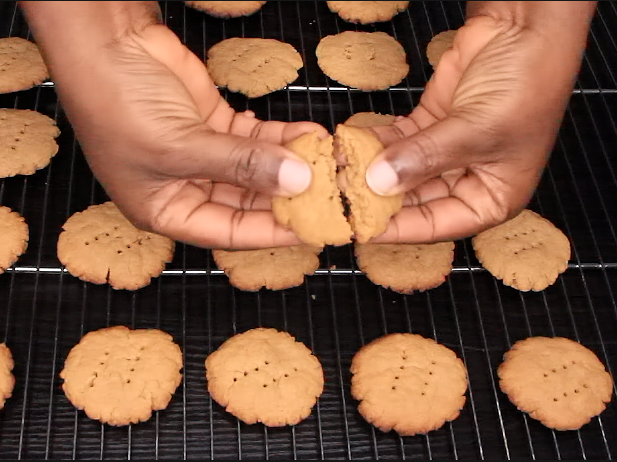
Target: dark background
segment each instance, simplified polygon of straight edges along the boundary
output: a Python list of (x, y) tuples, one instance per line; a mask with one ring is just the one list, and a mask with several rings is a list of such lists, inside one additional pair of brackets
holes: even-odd
[[(178, 244), (174, 259), (163, 275), (135, 293), (82, 282), (63, 271), (54, 251), (61, 225), (71, 214), (108, 199), (91, 174), (50, 84), (12, 94), (0, 95), (0, 107), (34, 109), (55, 118), (61, 130), (59, 152), (48, 167), (31, 176), (0, 179), (0, 203), (22, 213), (30, 227), (30, 247), (11, 270), (0, 276), (0, 341), (5, 341), (15, 356), (16, 388), (0, 414), (0, 457), (6, 459), (184, 458), (247, 459), (412, 459), (442, 458), (479, 459), (611, 459), (617, 452), (617, 415), (615, 403), (579, 431), (554, 432), (518, 411), (499, 390), (495, 372), (504, 352), (518, 339), (537, 335), (570, 337), (591, 348), (613, 373), (617, 368), (617, 235), (616, 120), (617, 12), (613, 2), (601, 2), (592, 27), (583, 66), (548, 167), (530, 207), (562, 229), (573, 243), (571, 265), (554, 285), (539, 293), (522, 293), (501, 284), (478, 265), (468, 240), (456, 242), (455, 269), (445, 284), (426, 293), (403, 296), (373, 285), (356, 269), (350, 247), (328, 248), (322, 255), (321, 269), (301, 287), (279, 292), (244, 293), (231, 287), (225, 275), (216, 269), (207, 250)], [(409, 9), (388, 22), (360, 27), (344, 22), (322, 2), (271, 2), (251, 17), (224, 21), (184, 7), (183, 2), (161, 2), (166, 22), (195, 54), (205, 59), (206, 49), (224, 38), (235, 36), (276, 38), (290, 43), (302, 53), (305, 65), (291, 87), (255, 100), (223, 92), (236, 110), (253, 109), (261, 119), (318, 121), (329, 129), (359, 110), (407, 114), (417, 102), (432, 70), (425, 57), (426, 43), (437, 33), (463, 24), (464, 2), (411, 2)], [(362, 419), (350, 394), (349, 364), (354, 353), (364, 344), (386, 333), (411, 331), (437, 340), (455, 351), (468, 366), (470, 385), (467, 402), (459, 418), (426, 436), (404, 437), (375, 430)], [(156, 327), (169, 332), (184, 351), (185, 377), (167, 409), (155, 414), (148, 422), (121, 428), (106, 427), (76, 411), (64, 396), (58, 374), (68, 351), (87, 331), (121, 323), (135, 328)], [(326, 382), (324, 393), (310, 417), (293, 428), (268, 429), (260, 425), (244, 426), (208, 398), (204, 374), (204, 358), (232, 334), (261, 325), (286, 330), (311, 347), (323, 364)], [(344, 30), (387, 31), (405, 46), (411, 69), (405, 81), (388, 91), (368, 93), (351, 91), (326, 78), (317, 65), (314, 50), (321, 37)], [(0, 2), (0, 37), (15, 36), (30, 38), (26, 24), (14, 2)]]

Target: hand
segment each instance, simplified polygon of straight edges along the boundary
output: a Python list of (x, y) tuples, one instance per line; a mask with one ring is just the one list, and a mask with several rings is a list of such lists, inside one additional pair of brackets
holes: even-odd
[[(55, 38), (45, 34), (46, 27), (37, 23), (38, 10), (30, 15), (34, 30), (47, 61), (61, 101), (93, 173), (120, 210), (137, 226), (193, 245), (214, 248), (256, 248), (298, 244), (297, 237), (277, 224), (270, 209), (271, 195), (295, 195), (307, 188), (311, 180), (310, 168), (281, 145), (308, 131), (317, 131), (327, 137), (327, 130), (314, 123), (262, 122), (250, 112), (237, 113), (226, 103), (212, 82), (202, 61), (185, 47), (174, 33), (158, 21), (158, 7), (152, 2), (101, 2), (65, 2), (71, 4), (63, 23), (87, 21), (86, 17), (93, 17), (102, 24), (129, 21), (129, 25), (107, 37), (107, 29), (91, 24), (87, 34), (76, 31), (77, 41), (66, 48)], [(89, 42), (78, 46), (78, 41)]]
[(391, 222), (385, 233), (377, 238), (376, 242), (426, 243), (464, 238), (501, 223), (519, 213), (530, 201), (549, 157), (579, 69), (591, 18), (595, 9), (595, 2), (468, 2), (468, 21), (457, 33), (452, 49), (444, 53), (418, 105), (408, 117), (399, 117), (392, 127), (372, 127), (386, 147), (367, 171), (367, 183), (377, 193), (386, 195), (405, 192), (404, 208)]

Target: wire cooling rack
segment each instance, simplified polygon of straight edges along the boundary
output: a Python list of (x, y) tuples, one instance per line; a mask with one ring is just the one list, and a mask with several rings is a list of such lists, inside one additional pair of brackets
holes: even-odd
[[(517, 340), (533, 335), (559, 335), (577, 340), (594, 351), (612, 373), (617, 370), (617, 234), (617, 160), (613, 150), (617, 142), (617, 36), (617, 10), (613, 2), (600, 2), (581, 70), (548, 167), (530, 207), (551, 220), (569, 236), (572, 243), (571, 265), (555, 284), (541, 293), (522, 293), (503, 285), (480, 267), (468, 240), (456, 242), (454, 271), (444, 285), (425, 293), (403, 296), (371, 284), (356, 267), (350, 246), (327, 249), (321, 256), (320, 268), (303, 286), (279, 292), (244, 293), (233, 288), (215, 266), (207, 250), (179, 244), (175, 256), (161, 277), (136, 292), (119, 291), (79, 281), (63, 270), (54, 252), (61, 225), (71, 214), (108, 199), (88, 168), (50, 82), (24, 92), (0, 95), (0, 107), (33, 109), (55, 118), (62, 133), (58, 139), (60, 150), (49, 166), (33, 175), (0, 180), (0, 203), (22, 213), (30, 226), (30, 249), (0, 279), (0, 341), (5, 341), (14, 354), (17, 385), (0, 416), (0, 459), (198, 459), (612, 459), (617, 452), (617, 414), (615, 404), (578, 431), (554, 432), (518, 411), (499, 390), (495, 372), (504, 352)], [(388, 22), (364, 27), (343, 22), (321, 2), (268, 2), (255, 16), (220, 21), (175, 2), (161, 2), (165, 23), (203, 60), (210, 45), (232, 36), (276, 38), (292, 44), (302, 54), (305, 64), (297, 81), (285, 89), (253, 101), (224, 90), (223, 94), (236, 110), (252, 109), (262, 119), (317, 121), (331, 130), (354, 112), (369, 111), (406, 115), (417, 102), (431, 71), (423, 50), (433, 34), (463, 25), (464, 2), (411, 2), (409, 9)], [(432, 338), (453, 349), (466, 362), (470, 380), (467, 403), (458, 419), (425, 436), (403, 437), (378, 431), (363, 421), (351, 396), (349, 366), (354, 353), (365, 343), (389, 332), (413, 332)], [(147, 422), (118, 429), (99, 424), (74, 409), (63, 395), (58, 375), (69, 350), (86, 332), (113, 324), (164, 329), (172, 335), (184, 352), (184, 379), (166, 410), (158, 412)], [(238, 422), (207, 396), (204, 372), (204, 358), (231, 335), (261, 325), (287, 330), (310, 347), (324, 364), (325, 390), (309, 418), (292, 428), (270, 428)], [(314, 51), (321, 37), (345, 30), (380, 30), (391, 34), (404, 45), (412, 71), (403, 82), (387, 91), (367, 93), (351, 90), (327, 78), (318, 68)], [(30, 38), (28, 28), (15, 2), (0, 2), (0, 37), (15, 36)]]

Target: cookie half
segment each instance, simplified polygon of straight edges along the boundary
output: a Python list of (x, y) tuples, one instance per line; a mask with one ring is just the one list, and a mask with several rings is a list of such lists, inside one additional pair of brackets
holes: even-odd
[(556, 227), (548, 220), (533, 211), (525, 209), (516, 217), (504, 223), (479, 234), (472, 239), (472, 244), (477, 258), (484, 268), (506, 285), (522, 291), (540, 291), (545, 289), (556, 281), (557, 277), (567, 269), (571, 253), (570, 242), (563, 232)]
[(55, 121), (51, 118), (36, 111), (21, 109), (0, 109), (0, 178), (18, 175), (30, 175), (47, 166), (58, 151), (58, 146), (55, 139), (60, 133)]
[(356, 400), (360, 401), (358, 409), (363, 418), (384, 432), (392, 430), (403, 436), (427, 433), (458, 417), (465, 404), (468, 384), (466, 367), (453, 351), (431, 339), (409, 333), (397, 333), (383, 336), (362, 347), (353, 358), (351, 367), (352, 377), (351, 393)]
[(114, 426), (121, 426), (148, 420), (151, 416), (153, 411), (165, 409), (182, 379), (183, 356), (181, 350), (170, 335), (158, 329), (130, 329), (124, 326), (112, 326), (87, 333), (69, 352), (60, 375), (63, 380), (62, 388), (68, 400), (78, 409), (83, 410), (89, 418)]
[(208, 356), (205, 363), (208, 392), (213, 399), (230, 413), (247, 424), (262, 423), (267, 426), (274, 427), (296, 424), (308, 417), (323, 391), (324, 381), (322, 366), (319, 361), (304, 344), (298, 341), (288, 333), (269, 328), (257, 328), (236, 335), (228, 339), (215, 351)]
[(292, 45), (274, 39), (233, 37), (217, 43), (209, 49), (206, 65), (211, 76), (216, 85), (220, 87), (226, 87), (233, 92), (239, 92), (250, 98), (259, 97), (283, 88), (298, 78), (298, 71), (303, 65), (302, 57)]
[(396, 120), (396, 116), (389, 114), (383, 114), (370, 111), (365, 112), (358, 112), (349, 117), (344, 123), (344, 125), (356, 127), (362, 127), (383, 126), (392, 125)]
[(436, 34), (429, 42), (426, 49), (426, 56), (433, 69), (435, 69), (445, 51), (449, 50), (452, 46), (457, 30), (448, 30)]
[(15, 383), (15, 378), (12, 372), (14, 365), (14, 361), (10, 350), (3, 342), (0, 345), (0, 409), (4, 408), (5, 403), (12, 395)]
[(504, 359), (498, 368), (499, 386), (516, 407), (549, 428), (562, 431), (579, 429), (604, 410), (613, 397), (613, 379), (595, 353), (574, 340), (561, 337), (531, 337), (517, 342), (504, 355)]
[(366, 243), (373, 237), (380, 235), (385, 231), (390, 218), (401, 210), (403, 202), (403, 194), (387, 197), (378, 195), (372, 191), (366, 182), (366, 170), (375, 157), (383, 150), (383, 145), (370, 131), (360, 128), (338, 124), (334, 138), (336, 157), (345, 164), (342, 170), (345, 180), (338, 183), (345, 183), (344, 193), (349, 205), (349, 220), (357, 243)]
[(114, 289), (136, 290), (149, 284), (152, 278), (160, 275), (168, 262), (172, 261), (175, 245), (174, 241), (164, 236), (140, 230), (131, 224), (110, 200), (102, 204), (92, 205), (85, 210), (74, 214), (65, 222), (57, 244), (57, 257), (70, 274), (82, 280), (97, 284), (109, 283)]
[(9, 37), (5, 38), (0, 38), (0, 93), (8, 93), (30, 89), (34, 86), (40, 84), (49, 78), (48, 70), (43, 60), (40, 52), (36, 44), (28, 40), (18, 37)]
[(316, 133), (302, 135), (285, 146), (308, 163), (312, 172), (312, 183), (306, 191), (294, 197), (273, 197), (272, 202), (272, 210), (278, 223), (294, 231), (300, 240), (309, 245), (322, 248), (326, 245), (340, 246), (351, 242), (352, 231), (344, 213), (344, 208), (336, 179), (336, 161), (333, 155), (333, 139), (331, 135), (321, 141)]
[(345, 31), (338, 34), (327, 36), (321, 39), (316, 49), (319, 66), (327, 76), (343, 85), (365, 91), (384, 90), (401, 82), (409, 72), (409, 66), (406, 60), (406, 53), (402, 45), (391, 36), (383, 32), (371, 32)]
[(442, 284), (451, 272), (454, 255), (455, 242), (442, 242), (433, 244), (419, 245), (397, 244), (355, 244), (354, 249), (357, 262), (359, 267), (373, 283), (403, 294), (411, 294), (417, 291), (425, 291), (436, 287)]
[(326, 1), (331, 12), (338, 14), (343, 20), (351, 23), (368, 24), (388, 21), (408, 7), (410, 1)]
[(0, 274), (16, 262), (21, 255), (25, 252), (28, 246), (29, 236), (29, 228), (23, 217), (18, 213), (5, 206), (0, 206)]
[(267, 1), (244, 1), (185, 1), (186, 5), (197, 10), (204, 12), (212, 16), (220, 18), (235, 18), (243, 16), (249, 16), (259, 11), (266, 2)]
[(218, 268), (224, 271), (233, 286), (243, 291), (257, 291), (264, 287), (271, 290), (281, 290), (302, 285), (306, 275), (312, 274), (319, 266), (319, 258), (322, 248), (305, 245), (298, 246), (282, 247), (264, 249), (231, 251), (223, 250), (212, 250), (212, 255)]

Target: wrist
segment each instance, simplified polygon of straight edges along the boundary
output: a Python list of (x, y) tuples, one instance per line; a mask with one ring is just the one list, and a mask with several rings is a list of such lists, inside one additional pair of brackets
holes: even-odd
[(102, 1), (19, 1), (20, 6), (35, 40), (41, 49), (46, 60), (52, 63), (74, 59), (78, 54), (82, 59), (108, 45), (135, 33), (139, 33), (149, 25), (161, 22), (160, 10), (156, 1)]
[(596, 9), (597, 1), (468, 1), (466, 7), (466, 15), (468, 20), (479, 16), (487, 16), (497, 21), (503, 21), (520, 28), (534, 29), (544, 33), (570, 35), (586, 35), (592, 18)]

